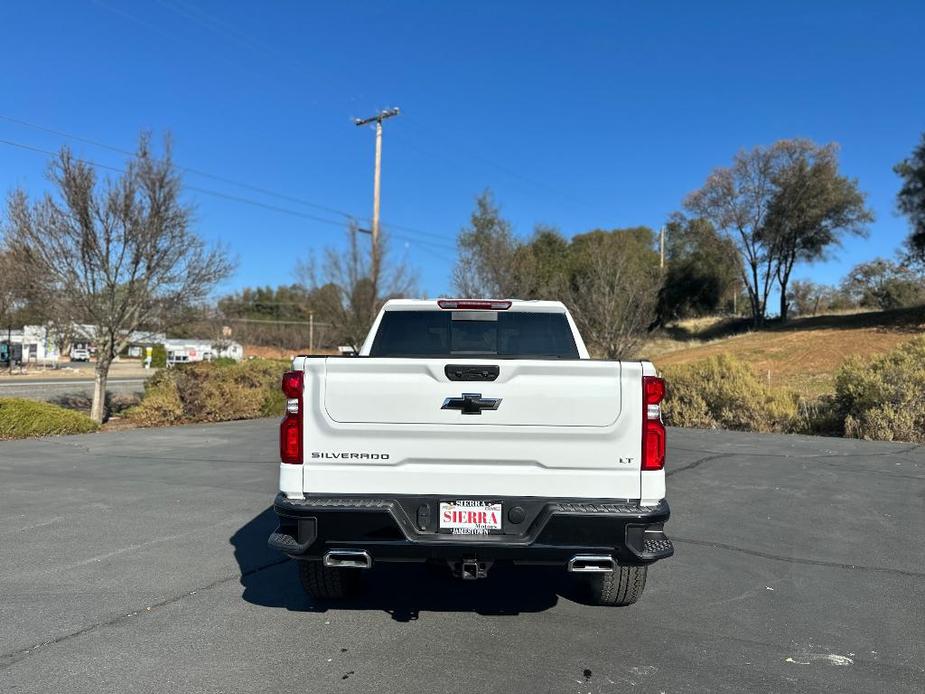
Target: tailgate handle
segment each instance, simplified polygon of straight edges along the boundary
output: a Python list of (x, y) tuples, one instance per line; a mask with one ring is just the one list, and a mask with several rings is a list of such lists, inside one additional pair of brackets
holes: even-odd
[(445, 366), (445, 374), (450, 381), (495, 381), (499, 375), (499, 367), (496, 365), (454, 365), (450, 364)]

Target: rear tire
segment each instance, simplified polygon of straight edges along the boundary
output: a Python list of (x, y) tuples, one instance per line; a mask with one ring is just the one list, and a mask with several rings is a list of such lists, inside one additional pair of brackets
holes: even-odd
[(621, 566), (615, 567), (613, 572), (590, 575), (589, 585), (592, 599), (595, 604), (606, 606), (626, 606), (634, 603), (641, 597), (645, 587), (647, 572), (647, 566)]
[(303, 589), (309, 596), (321, 600), (338, 600), (351, 597), (359, 593), (360, 585), (360, 570), (326, 566), (320, 561), (298, 561), (299, 569), (299, 579)]

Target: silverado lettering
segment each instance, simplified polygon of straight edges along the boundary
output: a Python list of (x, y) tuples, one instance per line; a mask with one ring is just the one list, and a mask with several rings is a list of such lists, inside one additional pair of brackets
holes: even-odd
[(388, 460), (391, 456), (386, 453), (333, 453), (312, 451), (311, 456), (314, 459), (359, 459), (382, 460)]

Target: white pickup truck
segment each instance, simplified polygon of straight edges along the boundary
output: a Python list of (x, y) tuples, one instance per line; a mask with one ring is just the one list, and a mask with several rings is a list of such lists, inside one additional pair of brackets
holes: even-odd
[(317, 599), (338, 599), (357, 590), (359, 575), (378, 561), (446, 563), (461, 579), (483, 578), (495, 562), (560, 566), (587, 581), (593, 601), (609, 606), (635, 603), (644, 589), (648, 564), (674, 553), (663, 527), (669, 517), (664, 470), (666, 436), (659, 409), (665, 387), (650, 361), (592, 361), (569, 313), (560, 301), (444, 300), (388, 300), (356, 357), (298, 356), (282, 380), (288, 410), (280, 426), (280, 490), (274, 505), (280, 522), (268, 544), (298, 560), (302, 587)]

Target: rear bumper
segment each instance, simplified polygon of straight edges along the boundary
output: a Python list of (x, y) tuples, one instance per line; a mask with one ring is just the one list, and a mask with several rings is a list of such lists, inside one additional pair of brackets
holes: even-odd
[(509, 560), (518, 563), (565, 565), (575, 555), (611, 555), (619, 564), (648, 564), (673, 554), (672, 544), (664, 533), (664, 525), (671, 513), (665, 499), (654, 506), (641, 506), (630, 500), (544, 499), (533, 497), (491, 497), (503, 504), (502, 534), (482, 535), (449, 535), (438, 532), (439, 501), (456, 498), (451, 496), (387, 496), (369, 495), (342, 497), (327, 495), (308, 495), (303, 499), (289, 499), (280, 493), (273, 506), (279, 518), (279, 528), (269, 537), (268, 545), (296, 559), (321, 559), (327, 552), (337, 549), (364, 550), (376, 561), (416, 561), (439, 560), (458, 561), (475, 558), (481, 561)]

